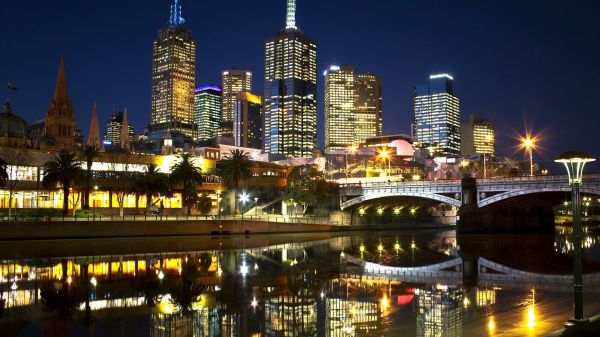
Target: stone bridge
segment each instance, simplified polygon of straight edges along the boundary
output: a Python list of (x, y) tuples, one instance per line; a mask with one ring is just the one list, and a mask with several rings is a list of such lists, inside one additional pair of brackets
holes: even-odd
[[(465, 191), (461, 180), (439, 180), (437, 181), (404, 181), (363, 183), (359, 184), (340, 184), (340, 205), (343, 210), (360, 204), (366, 201), (390, 197), (412, 197), (421, 198), (448, 204), (459, 208), (465, 203), (471, 203), (463, 197)], [(477, 207), (481, 208), (505, 200), (521, 196), (540, 193), (553, 192), (563, 193), (571, 191), (566, 176), (538, 176), (534, 177), (525, 177), (490, 179), (476, 179), (476, 197)], [(585, 176), (581, 192), (585, 194), (600, 195), (600, 174)]]

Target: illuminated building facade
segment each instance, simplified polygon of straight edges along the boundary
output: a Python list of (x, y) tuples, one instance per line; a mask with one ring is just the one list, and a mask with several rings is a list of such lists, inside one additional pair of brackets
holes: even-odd
[(338, 298), (326, 298), (327, 323), (326, 328), (326, 336), (331, 337), (342, 337), (366, 335), (371, 331), (376, 331), (378, 327), (378, 323), (380, 319), (380, 312), (377, 303)]
[(382, 90), (381, 79), (377, 76), (368, 72), (367, 74), (359, 74), (355, 76), (355, 119), (357, 144), (362, 143), (368, 138), (380, 136), (383, 134), (382, 115), (383, 106), (382, 103)]
[(495, 135), (493, 123), (476, 115), (470, 115), (469, 122), (461, 125), (461, 151), (463, 155), (485, 154), (493, 156), (495, 155)]
[(195, 122), (198, 127), (198, 140), (207, 140), (216, 137), (221, 118), (222, 90), (219, 86), (205, 86), (196, 89), (195, 94)]
[(425, 147), (430, 149), (432, 154), (436, 153), (440, 155), (460, 155), (461, 149), (460, 116), (460, 105), (459, 98), (453, 94), (453, 77), (447, 74), (430, 75), (428, 84), (415, 87), (413, 92), (414, 104), (414, 139), (416, 147)]
[[(114, 112), (107, 123), (106, 130), (104, 137), (103, 144), (108, 148), (119, 148), (121, 145), (121, 133), (123, 126), (124, 111), (122, 112)], [(134, 138), (134, 130), (133, 126), (128, 124), (129, 143), (132, 143)]]
[(373, 137), (380, 136), (382, 131), (382, 120), (381, 116), (382, 110), (381, 82), (378, 77), (372, 74), (355, 74), (353, 67), (332, 65), (325, 72), (325, 145), (327, 151), (345, 150), (349, 147), (365, 143), (366, 139)]
[(235, 141), (235, 146), (262, 149), (263, 145), (263, 122), (262, 97), (248, 93), (241, 93), (238, 98), (235, 105), (235, 110), (233, 124), (233, 134)]
[(281, 154), (291, 157), (305, 157), (312, 156), (313, 151), (316, 147), (317, 134), (317, 103), (316, 99), (317, 81), (317, 49), (316, 42), (308, 38), (297, 28), (295, 19), (296, 7), (296, 0), (288, 0), (287, 5), (286, 28), (273, 37), (268, 39), (265, 46), (265, 86), (264, 93), (265, 133), (264, 140), (266, 153)]
[(171, 15), (168, 27), (159, 31), (158, 36), (153, 45), (152, 105), (151, 123), (149, 127), (150, 138), (157, 140), (163, 139), (167, 131), (176, 132), (188, 137), (196, 138), (197, 128), (194, 122), (194, 101), (195, 79), (196, 45), (191, 32), (182, 26), (184, 20), (181, 16), (181, 7), (178, 0), (171, 7)]
[(67, 89), (67, 80), (64, 62), (64, 58), (61, 57), (54, 94), (52, 98), (46, 115), (44, 131), (45, 145), (60, 149), (65, 148), (69, 150), (74, 150), (75, 146), (75, 134), (76, 124), (75, 117)]
[(245, 93), (250, 93), (252, 90), (252, 73), (246, 70), (232, 69), (222, 71), (222, 100), (221, 123), (221, 127), (219, 131), (219, 135), (233, 137), (233, 122), (236, 104), (240, 94)]

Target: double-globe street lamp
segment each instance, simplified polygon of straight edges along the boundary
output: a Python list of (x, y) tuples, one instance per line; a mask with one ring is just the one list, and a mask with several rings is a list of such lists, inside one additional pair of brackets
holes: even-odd
[(576, 151), (571, 151), (563, 154), (558, 157), (555, 162), (564, 164), (567, 171), (569, 184), (571, 186), (572, 196), (573, 236), (572, 234), (574, 249), (573, 258), (574, 266), (573, 270), (574, 278), (574, 316), (570, 323), (575, 324), (585, 322), (583, 311), (582, 269), (581, 250), (582, 252), (581, 235), (581, 200), (580, 193), (583, 177), (583, 170), (586, 163), (595, 161), (596, 160), (587, 153)]

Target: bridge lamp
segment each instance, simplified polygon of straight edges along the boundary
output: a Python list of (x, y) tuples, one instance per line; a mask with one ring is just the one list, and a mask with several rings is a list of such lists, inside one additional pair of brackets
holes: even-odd
[(521, 147), (525, 149), (528, 152), (530, 161), (530, 176), (534, 176), (533, 167), (533, 150), (535, 147), (535, 138), (531, 138), (531, 137), (532, 136), (528, 135), (526, 137), (521, 139)]
[(582, 267), (581, 252), (582, 248), (581, 237), (581, 200), (580, 191), (583, 180), (583, 171), (585, 164), (595, 161), (595, 158), (583, 152), (577, 151), (572, 151), (561, 154), (554, 162), (563, 163), (567, 171), (569, 184), (572, 190), (573, 237), (574, 252), (573, 256), (574, 262), (574, 300), (575, 304), (574, 313), (574, 318), (569, 321), (573, 324), (585, 322), (583, 314)]

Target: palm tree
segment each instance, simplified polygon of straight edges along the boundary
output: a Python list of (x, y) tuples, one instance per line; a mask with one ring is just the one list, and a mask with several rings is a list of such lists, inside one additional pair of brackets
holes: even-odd
[(8, 179), (7, 164), (4, 160), (0, 158), (0, 186), (4, 186), (5, 184)]
[(83, 203), (83, 209), (89, 209), (89, 197), (91, 186), (91, 168), (93, 164), (95, 158), (99, 157), (99, 153), (96, 147), (88, 145), (86, 145), (82, 150), (80, 154), (80, 158), (86, 162), (86, 170), (85, 174), (83, 200), (82, 205)]
[(182, 186), (182, 199), (183, 203), (187, 208), (187, 214), (191, 214), (191, 209), (197, 200), (197, 187), (202, 185), (202, 171), (199, 167), (195, 165), (195, 161), (190, 153), (181, 153), (179, 156), (179, 161), (171, 167), (170, 181), (173, 186), (178, 185)]
[(134, 183), (134, 190), (139, 194), (145, 195), (146, 201), (146, 207), (151, 206), (153, 197), (157, 197), (160, 195), (167, 195), (169, 191), (169, 181), (168, 176), (160, 171), (157, 165), (151, 164), (146, 166), (146, 171), (143, 175), (139, 175)]
[(68, 201), (70, 189), (77, 178), (81, 176), (81, 167), (76, 158), (76, 154), (63, 149), (51, 160), (45, 163), (44, 168), (43, 186), (46, 188), (52, 188), (59, 184), (63, 191), (63, 215), (67, 215), (68, 211)]
[(225, 156), (225, 159), (220, 164), (220, 174), (225, 184), (229, 187), (234, 189), (234, 204), (235, 214), (238, 214), (238, 203), (236, 202), (236, 198), (240, 183), (241, 182), (248, 179), (252, 176), (252, 171), (251, 167), (252, 165), (249, 154), (241, 150), (235, 149)]

